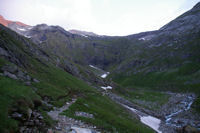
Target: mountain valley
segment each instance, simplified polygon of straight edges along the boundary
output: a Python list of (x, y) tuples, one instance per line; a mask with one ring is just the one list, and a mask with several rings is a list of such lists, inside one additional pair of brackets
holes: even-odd
[(200, 3), (197, 3), (193, 8), (162, 27), (158, 30), (145, 32), (126, 36), (110, 36), (100, 35), (90, 32), (75, 30), (66, 30), (59, 26), (50, 26), (46, 24), (39, 24), (35, 26), (30, 26), (16, 21), (10, 21), (0, 16), (0, 132), (5, 133), (12, 133), (16, 132), (25, 133), (37, 133), (41, 132), (54, 133), (63, 133), (67, 132), (72, 133), (96, 133), (100, 132), (117, 133), (149, 133), (153, 132), (166, 133), (196, 133), (200, 132), (200, 27)]

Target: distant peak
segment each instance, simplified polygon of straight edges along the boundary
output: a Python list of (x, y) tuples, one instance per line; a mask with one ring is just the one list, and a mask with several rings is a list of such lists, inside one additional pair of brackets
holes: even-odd
[(79, 30), (71, 29), (73, 30), (69, 30), (70, 33), (84, 36), (100, 36), (92, 32), (83, 31)]
[(36, 26), (41, 27), (47, 27), (48, 25), (44, 23), (40, 24), (36, 25)]
[(23, 26), (30, 26), (21, 22), (16, 21), (15, 23), (18, 25)]
[(30, 26), (28, 25), (27, 25), (21, 22), (17, 21), (13, 21), (7, 20), (1, 15), (0, 16), (0, 24), (1, 24), (7, 27), (9, 24), (15, 24), (21, 26)]
[(4, 19), (5, 18), (1, 15), (0, 14), (0, 19)]

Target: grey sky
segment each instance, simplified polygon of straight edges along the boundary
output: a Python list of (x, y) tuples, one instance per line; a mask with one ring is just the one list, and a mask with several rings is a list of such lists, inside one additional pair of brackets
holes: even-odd
[(13, 20), (17, 20), (30, 25), (34, 25), (42, 23), (46, 23), (50, 25), (59, 25), (66, 29), (75, 29), (95, 32), (95, 33), (99, 34), (112, 35), (126, 35), (146, 31), (159, 29), (161, 27), (181, 14), (190, 9), (200, 0), (0, 0), (0, 14), (4, 16), (6, 19)]

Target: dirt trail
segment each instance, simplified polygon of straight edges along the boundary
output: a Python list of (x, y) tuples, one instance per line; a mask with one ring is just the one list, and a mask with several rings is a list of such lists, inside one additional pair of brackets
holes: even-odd
[(57, 121), (57, 123), (53, 129), (49, 129), (48, 132), (49, 133), (56, 133), (54, 132), (59, 133), (100, 133), (96, 131), (96, 127), (94, 126), (89, 125), (84, 123), (84, 122), (67, 117), (63, 115), (60, 115), (61, 111), (62, 113), (63, 111), (68, 109), (70, 105), (73, 105), (71, 104), (75, 103), (76, 99), (72, 99), (72, 101), (71, 102), (67, 102), (65, 105), (60, 108), (53, 108), (55, 109), (49, 112), (48, 113), (48, 114), (52, 119)]

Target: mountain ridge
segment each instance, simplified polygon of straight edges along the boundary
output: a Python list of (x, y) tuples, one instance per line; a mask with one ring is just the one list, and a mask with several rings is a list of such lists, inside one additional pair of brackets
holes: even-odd
[(0, 16), (0, 23), (7, 27), (9, 24), (13, 24), (14, 23), (20, 26), (30, 26), (21, 22), (17, 21), (6, 20), (1, 14)]

